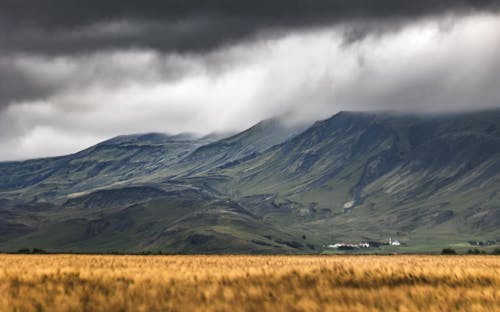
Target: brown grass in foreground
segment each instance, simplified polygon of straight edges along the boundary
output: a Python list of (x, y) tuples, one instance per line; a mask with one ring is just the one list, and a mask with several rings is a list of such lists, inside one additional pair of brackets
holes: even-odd
[(194, 310), (223, 311), (458, 311), (500, 311), (500, 257), (488, 256), (95, 256), (73, 255), (0, 255), (0, 311), (190, 311)]

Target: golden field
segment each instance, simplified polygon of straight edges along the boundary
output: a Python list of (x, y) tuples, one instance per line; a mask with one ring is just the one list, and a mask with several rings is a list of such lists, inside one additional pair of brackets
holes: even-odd
[(254, 311), (500, 311), (500, 257), (492, 256), (127, 256), (73, 255), (0, 255), (0, 311)]

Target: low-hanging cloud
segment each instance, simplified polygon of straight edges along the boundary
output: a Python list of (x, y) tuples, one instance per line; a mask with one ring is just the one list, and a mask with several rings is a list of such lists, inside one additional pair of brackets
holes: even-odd
[[(91, 11), (71, 1), (44, 1), (46, 8), (35, 3), (29, 10), (19, 5), (1, 7), (8, 2), (0, 0), (0, 23), (9, 26), (0, 30), (0, 160), (6, 160), (63, 154), (75, 151), (116, 135), (155, 131), (172, 133), (196, 132), (201, 134), (242, 130), (265, 118), (284, 116), (291, 122), (303, 123), (325, 118), (341, 110), (392, 110), (426, 112), (442, 112), (500, 107), (500, 16), (495, 13), (496, 1), (425, 1), (402, 5), (400, 1), (321, 1), (313, 3), (302, 1), (275, 2), (266, 6), (261, 2), (234, 7), (236, 2), (208, 1), (198, 6), (176, 1), (156, 2), (152, 5), (137, 6), (136, 2), (120, 1), (123, 7), (113, 10), (113, 0), (90, 4)], [(160, 9), (167, 2), (173, 10)]]

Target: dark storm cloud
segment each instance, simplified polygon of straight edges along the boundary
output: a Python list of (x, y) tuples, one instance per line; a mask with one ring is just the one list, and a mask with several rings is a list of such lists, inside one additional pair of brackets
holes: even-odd
[(0, 19), (1, 33), (0, 52), (20, 52), (54, 54), (75, 53), (129, 47), (143, 47), (166, 51), (182, 52), (186, 51), (199, 52), (211, 49), (234, 41), (248, 39), (257, 34), (270, 30), (284, 30), (333, 24), (355, 19), (391, 19), (404, 20), (446, 13), (463, 13), (498, 9), (499, 1), (487, 0), (431, 0), (411, 1), (389, 0), (335, 0), (321, 1), (299, 0), (266, 0), (242, 1), (228, 0), (200, 1), (173, 0), (155, 1), (109, 0), (105, 1), (49, 0), (44, 1), (18, 0), (0, 0)]
[(110, 51), (103, 53), (98, 52), (90, 54), (52, 57), (46, 56), (24, 55), (14, 55), (0, 56), (0, 111), (10, 105), (41, 101), (58, 94), (91, 86), (112, 89), (134, 82), (139, 82), (143, 84), (153, 84), (159, 81), (164, 83), (181, 79), (187, 74), (198, 69), (189, 60), (180, 56), (166, 55), (152, 51), (125, 50), (123, 51)]
[(337, 0), (323, 1), (301, 0), (253, 1), (231, 0), (179, 1), (81, 0), (0, 0), (0, 160), (55, 155), (76, 151), (111, 136), (139, 132), (187, 132), (238, 131), (266, 118), (286, 115), (293, 122), (308, 122), (326, 117), (340, 110), (450, 111), (499, 107), (500, 59), (500, 28), (499, 1), (431, 0), (416, 1), (386, 0)]
[(462, 13), (493, 10), (497, 10), (499, 1), (486, 0), (476, 1), (429, 0), (417, 1), (382, 0), (340, 0), (318, 1), (303, 0), (247, 1), (223, 0), (205, 1), (167, 0), (162, 1), (148, 0), (141, 1), (123, 0), (37, 0), (0, 0), (0, 54), (3, 58), (0, 62), (0, 110), (14, 102), (44, 98), (57, 90), (61, 86), (45, 79), (34, 79), (28, 70), (21, 70), (10, 62), (7, 56), (37, 55), (54, 57), (130, 49), (150, 49), (165, 53), (206, 53), (222, 46), (244, 40), (256, 40), (255, 36), (286, 32), (308, 27), (314, 27), (353, 21), (344, 31), (347, 44), (362, 39), (368, 33), (389, 31), (394, 26), (419, 17), (447, 13)]
[(385, 0), (340, 0), (318, 1), (303, 0), (247, 1), (223, 0), (205, 1), (167, 0), (162, 1), (148, 0), (141, 1), (123, 0), (38, 0), (0, 0), (0, 55), (5, 56), (0, 62), (0, 110), (13, 102), (43, 98), (53, 93), (59, 87), (50, 81), (33, 78), (30, 72), (19, 70), (5, 57), (15, 55), (41, 55), (53, 57), (125, 49), (151, 49), (167, 53), (206, 53), (222, 46), (244, 40), (253, 40), (258, 35), (296, 30), (306, 27), (316, 27), (356, 20), (344, 29), (346, 42), (350, 43), (364, 38), (366, 34), (378, 31), (385, 32), (394, 26), (419, 17), (447, 13), (463, 13), (498, 9), (499, 1), (486, 0), (476, 1), (431, 0), (415, 1)]
[(47, 96), (55, 90), (52, 86), (42, 81), (38, 81), (12, 64), (11, 60), (5, 59), (0, 59), (0, 110), (13, 101), (19, 101), (39, 99)]
[(195, 1), (185, 0), (89, 0), (85, 1), (75, 0), (42, 0), (38, 1), (26, 0), (1, 0), (0, 7), (3, 19), (17, 25), (29, 23), (49, 28), (67, 28), (106, 20), (125, 19), (156, 20), (175, 19), (179, 20), (199, 16), (217, 18), (234, 17), (258, 21), (269, 20), (274, 20), (277, 24), (288, 19), (292, 19), (299, 23), (306, 21), (322, 20), (328, 18), (413, 16), (425, 14), (441, 13), (445, 11), (488, 9), (496, 8), (499, 1), (489, 0), (428, 0), (412, 1), (390, 0), (314, 0), (256, 0), (252, 1), (234, 0), (214, 0), (210, 1), (202, 0)]

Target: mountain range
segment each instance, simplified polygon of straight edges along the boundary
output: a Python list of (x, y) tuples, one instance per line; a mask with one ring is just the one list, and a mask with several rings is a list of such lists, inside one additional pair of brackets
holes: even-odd
[(266, 120), (240, 133), (228, 137), (208, 136), (200, 138), (189, 135), (172, 136), (156, 133), (120, 136), (101, 143), (75, 154), (60, 157), (0, 163), (0, 251), (15, 251), (21, 248), (39, 248), (55, 252), (151, 252), (186, 253), (322, 253), (331, 250), (328, 246), (335, 243), (384, 242), (390, 237), (403, 243), (391, 251), (406, 252), (434, 251), (447, 246), (465, 246), (468, 241), (499, 241), (500, 231), (500, 110), (435, 115), (359, 112), (343, 112), (308, 126), (291, 126), (277, 119)]

